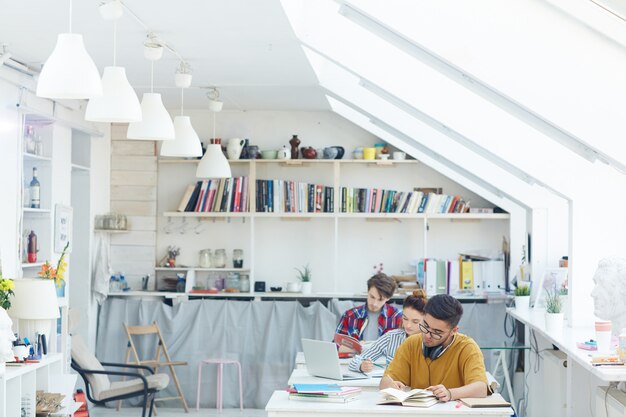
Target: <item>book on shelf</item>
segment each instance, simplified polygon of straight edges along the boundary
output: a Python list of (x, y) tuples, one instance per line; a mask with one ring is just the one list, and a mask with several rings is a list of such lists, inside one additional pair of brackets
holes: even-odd
[(247, 212), (249, 207), (248, 200), (248, 177), (232, 177), (234, 178), (213, 179), (197, 181), (195, 184), (188, 186), (178, 206), (177, 211), (182, 212)]
[(414, 407), (429, 407), (437, 403), (438, 401), (435, 395), (430, 391), (423, 389), (414, 389), (407, 392), (392, 388), (386, 388), (380, 391), (383, 397), (377, 404), (382, 405), (398, 405)]
[(483, 398), (461, 398), (460, 401), (465, 405), (471, 408), (486, 408), (507, 407), (511, 406), (510, 402), (506, 401), (500, 394), (493, 394)]
[(179, 205), (177, 209), (178, 212), (184, 212), (191, 197), (195, 188), (195, 185), (191, 184), (192, 185), (188, 185), (180, 201)]

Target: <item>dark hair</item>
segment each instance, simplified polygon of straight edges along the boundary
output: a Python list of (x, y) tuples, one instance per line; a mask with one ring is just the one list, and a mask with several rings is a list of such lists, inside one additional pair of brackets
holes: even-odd
[(460, 302), (455, 298), (449, 295), (443, 294), (433, 296), (428, 301), (425, 308), (425, 313), (430, 315), (436, 319), (445, 321), (452, 328), (457, 326), (463, 314), (463, 308)]
[(367, 282), (367, 286), (368, 290), (373, 287), (377, 289), (381, 296), (388, 298), (392, 297), (396, 289), (396, 282), (384, 273), (377, 273), (370, 278)]
[(406, 297), (403, 303), (403, 308), (410, 307), (423, 314), (425, 311), (425, 307), (427, 303), (427, 299), (426, 292), (422, 289), (415, 289), (412, 294)]

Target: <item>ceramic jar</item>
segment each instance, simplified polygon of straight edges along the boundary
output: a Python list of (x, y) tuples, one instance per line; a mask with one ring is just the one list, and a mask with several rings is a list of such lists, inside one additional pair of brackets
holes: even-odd
[(239, 160), (245, 141), (244, 139), (237, 138), (233, 138), (228, 141), (227, 150), (228, 160)]

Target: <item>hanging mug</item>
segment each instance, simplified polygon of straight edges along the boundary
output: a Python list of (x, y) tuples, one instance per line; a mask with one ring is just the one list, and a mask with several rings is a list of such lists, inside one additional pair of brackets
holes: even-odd
[(237, 138), (233, 138), (228, 141), (227, 150), (228, 160), (239, 160), (245, 141), (244, 139)]

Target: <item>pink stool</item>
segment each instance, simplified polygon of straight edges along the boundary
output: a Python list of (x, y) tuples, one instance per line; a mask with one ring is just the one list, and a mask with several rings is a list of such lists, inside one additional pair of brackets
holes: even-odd
[(223, 404), (222, 399), (222, 373), (224, 364), (234, 364), (238, 367), (239, 384), (240, 408), (243, 412), (242, 380), (240, 363), (236, 360), (218, 358), (216, 359), (205, 359), (200, 362), (198, 369), (197, 396), (196, 409), (199, 410), (200, 398), (200, 391), (202, 375), (202, 366), (205, 364), (218, 364), (217, 375), (217, 384), (216, 407), (221, 413)]

